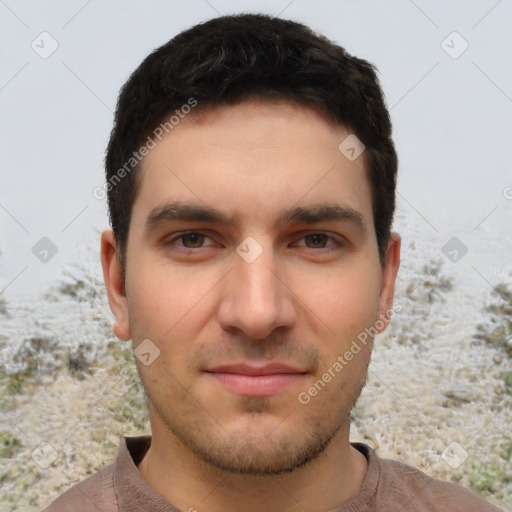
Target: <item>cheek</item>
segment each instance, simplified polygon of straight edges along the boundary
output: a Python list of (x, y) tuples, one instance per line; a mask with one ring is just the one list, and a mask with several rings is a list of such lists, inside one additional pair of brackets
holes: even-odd
[[(159, 349), (160, 355), (150, 367), (140, 366), (140, 372), (146, 376), (146, 380), (156, 376), (163, 381), (168, 380), (169, 368), (180, 382), (185, 382), (188, 378), (190, 352), (196, 349), (196, 345), (206, 324), (211, 320), (214, 310), (215, 291), (213, 288), (218, 280), (199, 272), (173, 268), (169, 265), (159, 266), (153, 265), (151, 272), (139, 272), (132, 275), (129, 306), (132, 331), (132, 338), (136, 345), (144, 339), (150, 339)], [(156, 383), (147, 383), (154, 387)], [(149, 264), (144, 268), (151, 268)]]
[(333, 332), (343, 337), (356, 335), (365, 328), (373, 324), (378, 317), (380, 292), (380, 274), (369, 268), (356, 269), (348, 268), (333, 273), (327, 278), (311, 282), (302, 282), (301, 291), (297, 294), (314, 314)]
[(191, 323), (191, 318), (198, 315), (202, 308), (201, 299), (205, 297), (212, 286), (211, 279), (199, 272), (162, 263), (161, 258), (155, 262), (155, 258), (145, 258), (149, 261), (140, 262), (130, 275), (130, 286), (131, 310), (134, 314), (135, 323), (141, 329), (161, 339), (171, 336), (174, 331), (179, 331)]

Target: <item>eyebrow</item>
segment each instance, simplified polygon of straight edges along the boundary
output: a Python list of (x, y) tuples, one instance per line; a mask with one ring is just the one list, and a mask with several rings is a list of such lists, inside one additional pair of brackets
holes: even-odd
[[(240, 214), (229, 216), (218, 210), (207, 206), (176, 201), (157, 206), (149, 214), (145, 222), (145, 230), (150, 231), (162, 224), (174, 221), (193, 221), (210, 223), (229, 224), (234, 223), (240, 218)], [(365, 233), (367, 229), (367, 223), (364, 215), (347, 205), (323, 203), (305, 207), (294, 207), (280, 211), (275, 225), (287, 223), (293, 224), (304, 223), (312, 224), (328, 220), (348, 221)]]
[(197, 221), (202, 222), (227, 224), (234, 219), (229, 218), (221, 212), (215, 209), (210, 207), (179, 202), (169, 202), (154, 208), (148, 216), (145, 222), (145, 230), (150, 231), (155, 228), (164, 223), (178, 220), (185, 221)]
[(315, 223), (328, 220), (334, 220), (347, 221), (353, 224), (365, 233), (367, 229), (367, 223), (364, 215), (347, 205), (329, 204), (320, 204), (307, 207), (297, 207), (287, 210), (283, 210), (279, 217), (279, 222), (286, 223)]

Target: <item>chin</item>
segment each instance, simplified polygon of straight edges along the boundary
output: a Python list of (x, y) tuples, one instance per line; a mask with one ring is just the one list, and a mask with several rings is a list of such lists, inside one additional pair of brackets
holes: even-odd
[[(228, 423), (211, 425), (198, 429), (174, 429), (173, 433), (185, 447), (199, 459), (214, 468), (231, 474), (261, 476), (279, 475), (289, 473), (315, 460), (322, 454), (339, 430), (342, 424), (330, 425), (326, 422), (286, 421), (287, 417), (280, 418), (264, 413), (253, 413), (243, 418)], [(296, 429), (302, 423), (302, 430)]]

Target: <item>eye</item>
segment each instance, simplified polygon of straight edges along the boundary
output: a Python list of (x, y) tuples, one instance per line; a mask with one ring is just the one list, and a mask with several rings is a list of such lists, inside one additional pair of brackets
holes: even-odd
[(178, 239), (181, 239), (184, 247), (191, 248), (197, 248), (202, 246), (206, 237), (200, 233), (188, 233), (180, 236)]
[(328, 242), (332, 238), (323, 233), (314, 233), (316, 234), (305, 235), (304, 239), (306, 243), (305, 246), (317, 248), (319, 247), (322, 248), (326, 246)]
[[(303, 246), (310, 248), (319, 249), (327, 248), (337, 244), (333, 237), (328, 235), (324, 233), (313, 233), (305, 235), (300, 240), (296, 245)], [(337, 245), (340, 245), (339, 241)]]
[[(185, 250), (190, 249), (198, 249), (207, 246), (215, 245), (209, 236), (199, 232), (186, 232), (174, 236), (168, 239), (164, 243), (164, 245), (173, 247), (177, 249), (181, 249)], [(211, 243), (206, 243), (209, 241)]]

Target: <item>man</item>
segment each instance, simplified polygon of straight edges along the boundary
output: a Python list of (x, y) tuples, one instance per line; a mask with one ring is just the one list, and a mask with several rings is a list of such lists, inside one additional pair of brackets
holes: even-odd
[(374, 333), (384, 331), (392, 315), (394, 284), (400, 260), (400, 236), (390, 231), (394, 211), (397, 162), (389, 117), (373, 67), (298, 23), (257, 15), (220, 17), (185, 31), (147, 57), (121, 90), (106, 160), (107, 184), (112, 230), (103, 232), (101, 246), (104, 276), (118, 338), (133, 340), (139, 373), (148, 396), (152, 436), (122, 438), (116, 462), (73, 487), (48, 507), (48, 511), (276, 511), (487, 511), (498, 510), (462, 487), (438, 481), (402, 463), (380, 459), (367, 445), (349, 443), (349, 414), (365, 383)]

